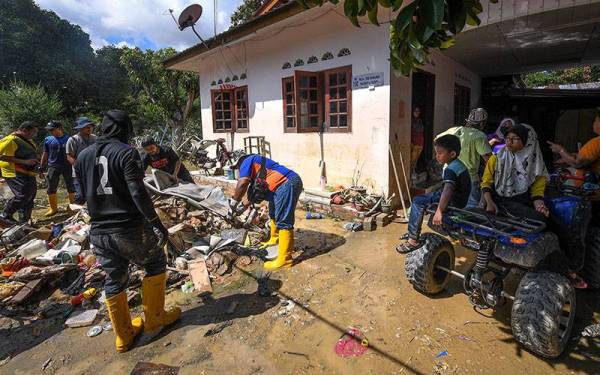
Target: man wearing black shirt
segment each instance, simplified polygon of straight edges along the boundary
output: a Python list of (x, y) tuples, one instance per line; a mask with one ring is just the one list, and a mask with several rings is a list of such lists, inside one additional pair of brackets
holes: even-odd
[(194, 183), (192, 177), (186, 167), (182, 163), (178, 155), (170, 147), (164, 146), (159, 146), (154, 139), (150, 138), (143, 141), (142, 143), (145, 153), (142, 160), (144, 170), (150, 165), (152, 168), (164, 171), (177, 177), (181, 181), (189, 183)]
[[(94, 144), (85, 149), (78, 157), (75, 166), (76, 174), (88, 206), (91, 219), (90, 241), (107, 276), (105, 283), (106, 304), (116, 337), (116, 348), (118, 352), (127, 351), (141, 330), (154, 331), (177, 320), (181, 312), (178, 308), (165, 311), (164, 305), (166, 282), (166, 258), (162, 248), (167, 240), (168, 232), (158, 217), (143, 183), (144, 174), (139, 153), (128, 143), (133, 134), (131, 122), (125, 111), (112, 110), (106, 113), (101, 124), (101, 135)], [(128, 279), (128, 268), (130, 261), (146, 270), (142, 285), (144, 321), (139, 317), (131, 319), (125, 290)]]

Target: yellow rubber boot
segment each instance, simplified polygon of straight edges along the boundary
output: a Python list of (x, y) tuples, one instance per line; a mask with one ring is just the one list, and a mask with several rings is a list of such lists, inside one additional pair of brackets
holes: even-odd
[(71, 204), (75, 203), (75, 194), (74, 192), (70, 192), (68, 193), (69, 203)]
[(48, 194), (49, 209), (45, 214), (46, 218), (54, 215), (58, 212), (58, 206), (57, 197), (56, 193), (52, 194)]
[(288, 268), (292, 266), (293, 262), (292, 255), (294, 240), (293, 230), (287, 230), (281, 229), (279, 232), (279, 250), (277, 258), (273, 261), (269, 261), (264, 263), (264, 268), (267, 270), (275, 270), (281, 268)]
[(260, 247), (265, 248), (278, 244), (279, 240), (279, 230), (277, 229), (275, 220), (271, 219), (270, 222), (270, 236), (267, 242), (261, 242)]
[(145, 320), (144, 325), (145, 331), (152, 332), (160, 329), (173, 323), (178, 320), (181, 314), (181, 310), (177, 307), (172, 308), (166, 312), (164, 309), (165, 301), (166, 279), (166, 273), (161, 274), (144, 278), (142, 284), (142, 300)]
[(143, 321), (140, 316), (133, 319), (131, 318), (125, 290), (124, 291), (116, 295), (107, 299), (106, 302), (107, 308), (116, 338), (115, 344), (117, 352), (124, 352), (128, 350), (132, 344), (134, 340), (140, 333), (143, 327)]

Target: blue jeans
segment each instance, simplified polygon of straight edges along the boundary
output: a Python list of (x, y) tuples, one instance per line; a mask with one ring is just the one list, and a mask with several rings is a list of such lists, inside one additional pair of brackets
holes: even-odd
[(471, 182), (471, 189), (467, 204), (464, 209), (469, 209), (476, 208), (478, 207), (481, 199), (481, 194), (480, 181), (473, 181), (475, 182)]
[(413, 198), (409, 216), (408, 229), (409, 238), (416, 240), (418, 240), (420, 236), (423, 218), (425, 213), (426, 208), (430, 205), (435, 203), (439, 203), (441, 197), (442, 191), (437, 191), (428, 193), (421, 195), (416, 196)]
[(277, 188), (269, 201), (269, 215), (271, 219), (275, 220), (277, 229), (289, 230), (293, 229), (295, 221), (295, 209), (300, 195), (303, 189), (303, 184), (301, 178), (298, 176), (293, 176), (286, 182)]

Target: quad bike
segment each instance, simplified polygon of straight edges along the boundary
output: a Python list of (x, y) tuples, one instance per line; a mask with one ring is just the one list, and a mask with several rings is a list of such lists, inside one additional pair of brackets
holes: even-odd
[[(527, 218), (493, 215), (481, 210), (466, 210), (449, 207), (445, 211), (441, 226), (434, 226), (430, 220), (428, 226), (438, 233), (426, 233), (422, 235), (423, 245), (406, 256), (405, 271), (407, 278), (415, 289), (425, 294), (435, 294), (443, 291), (452, 275), (461, 278), (470, 303), (476, 308), (497, 308), (509, 299), (513, 301), (511, 320), (512, 331), (517, 341), (537, 355), (549, 358), (559, 357), (569, 341), (576, 310), (575, 291), (568, 278), (558, 271), (558, 265), (563, 259), (557, 235), (547, 230), (544, 222)], [(599, 187), (589, 183), (586, 187), (568, 188), (570, 195), (564, 190), (555, 197), (549, 198), (547, 204), (553, 214), (558, 217), (561, 223), (570, 227), (576, 226), (581, 218), (591, 214), (590, 203), (585, 201), (586, 189)], [(600, 270), (600, 230), (591, 227), (587, 232), (586, 264), (581, 276), (594, 273), (597, 281)], [(476, 259), (465, 274), (454, 271), (455, 253), (453, 245), (443, 236), (448, 236), (459, 241), (461, 245), (476, 252)], [(506, 292), (503, 282), (513, 268), (524, 273), (514, 296)], [(565, 178), (570, 177), (563, 175), (558, 179), (561, 189)], [(436, 204), (426, 210), (430, 213), (435, 212)]]
[[(183, 158), (188, 160), (207, 174), (209, 173), (209, 170), (218, 166), (223, 167), (232, 164), (232, 162), (239, 154), (245, 152), (242, 150), (228, 151), (226, 145), (226, 141), (223, 137), (216, 140), (202, 140), (195, 136), (192, 136), (182, 143), (177, 150)], [(215, 158), (210, 157), (208, 148), (212, 146), (216, 146), (216, 153)]]

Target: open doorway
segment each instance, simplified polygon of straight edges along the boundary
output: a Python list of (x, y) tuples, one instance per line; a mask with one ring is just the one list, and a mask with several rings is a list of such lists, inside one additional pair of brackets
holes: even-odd
[(412, 101), (411, 106), (412, 112), (411, 117), (412, 122), (418, 121), (415, 117), (415, 108), (419, 108), (420, 122), (422, 122), (422, 136), (414, 136), (418, 132), (419, 126), (411, 126), (411, 143), (421, 143), (421, 151), (418, 157), (411, 155), (411, 168), (415, 167), (411, 172), (411, 178), (413, 186), (415, 187), (427, 181), (428, 177), (427, 171), (429, 164), (433, 157), (434, 116), (435, 100), (435, 75), (420, 70), (412, 74)]

